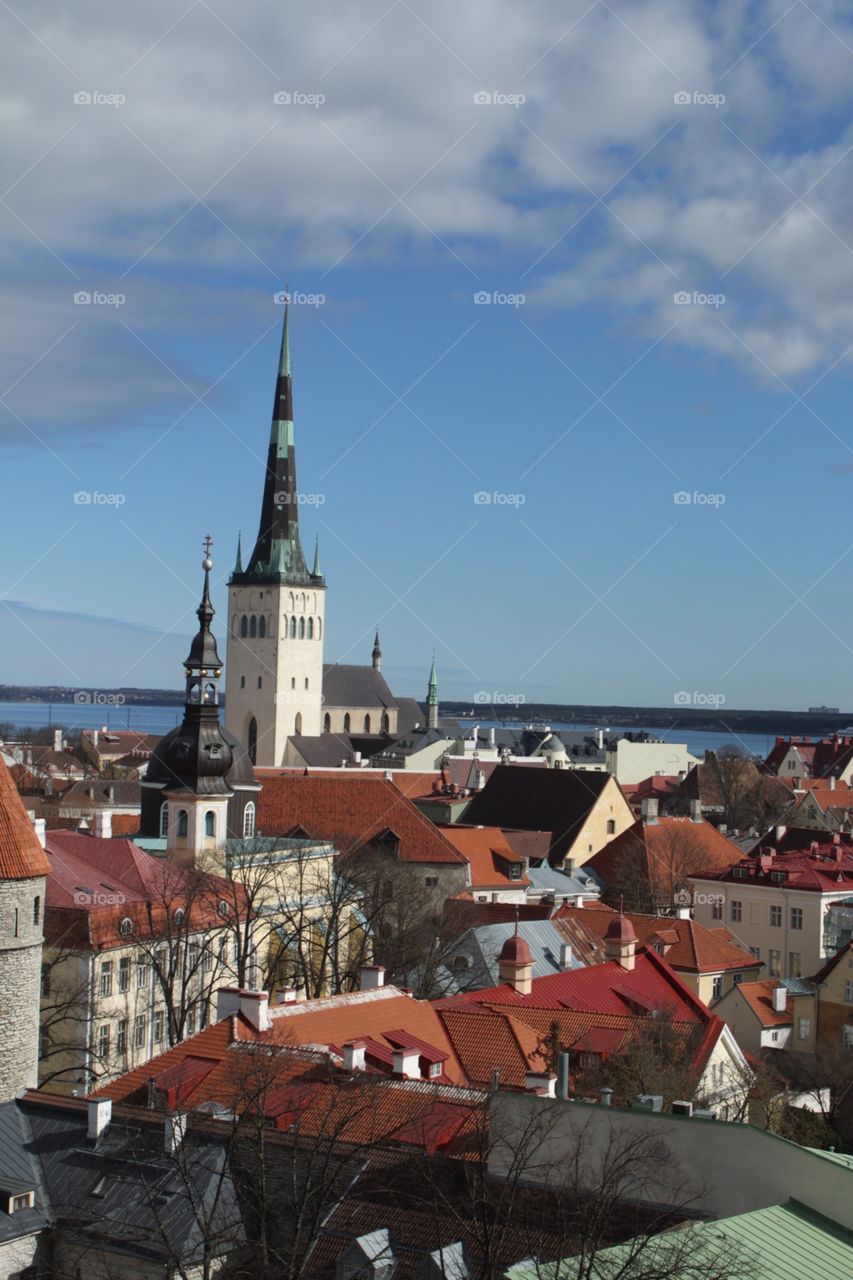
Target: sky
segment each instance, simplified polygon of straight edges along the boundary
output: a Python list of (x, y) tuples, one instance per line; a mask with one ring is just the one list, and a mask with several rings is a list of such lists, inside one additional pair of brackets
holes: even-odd
[(326, 661), (367, 662), (378, 622), (388, 682), (397, 693), (423, 695), (434, 651), (443, 698), (512, 705), (535, 701), (784, 708), (848, 705), (853, 666), (853, 437), (849, 411), (853, 341), (853, 16), (847, 6), (820, 0), (711, 6), (682, 0), (467, 0), (351, 0), (349, 4), (200, 1), (123, 6), (12, 0), (0, 8), (2, 74), (0, 460), (4, 553), (0, 567), (0, 683), (176, 687), (201, 588), (202, 537), (213, 536), (216, 624), (224, 648), (227, 579), (240, 529), (246, 546), (256, 535), (282, 316), (281, 291), (290, 290), (300, 516), (307, 553), (318, 535), (327, 585)]

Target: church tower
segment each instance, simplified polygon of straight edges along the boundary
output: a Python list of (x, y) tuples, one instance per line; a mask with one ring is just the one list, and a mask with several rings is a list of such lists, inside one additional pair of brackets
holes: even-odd
[(321, 734), (325, 585), (316, 549), (312, 571), (307, 568), (299, 534), (299, 498), (296, 475), (288, 310), (286, 306), (258, 537), (244, 570), (239, 545), (236, 565), (229, 581), (228, 636), (226, 679), (226, 729), (247, 746), (252, 764), (275, 766), (283, 764), (288, 737), (300, 734), (315, 736)]
[(40, 990), (46, 877), (50, 870), (50, 864), (29, 820), (5, 764), (0, 759), (0, 1101), (11, 1099), (23, 1088), (38, 1086)]

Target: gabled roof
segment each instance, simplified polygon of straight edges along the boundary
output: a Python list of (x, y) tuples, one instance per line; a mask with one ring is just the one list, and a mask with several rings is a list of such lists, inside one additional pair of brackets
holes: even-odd
[(522, 828), (532, 831), (553, 832), (548, 855), (551, 861), (562, 861), (607, 786), (613, 782), (611, 776), (605, 772), (565, 769), (530, 769), (513, 765), (503, 765), (492, 773), (484, 789), (476, 794), (466, 812), (466, 823)]
[[(526, 888), (530, 883), (524, 871), (524, 858), (515, 853), (500, 828), (442, 825), (438, 828), (465, 858), (469, 865), (470, 883), (473, 888)], [(513, 866), (517, 867), (519, 872), (518, 878), (512, 880), (508, 869)]]
[(36, 835), (5, 763), (0, 759), (0, 880), (16, 880), (43, 877), (49, 870), (49, 863)]
[(849, 961), (853, 958), (853, 941), (850, 941), (828, 960), (824, 966), (818, 971), (811, 980), (815, 984), (824, 982), (830, 975), (839, 963), (845, 958)]
[[(640, 944), (659, 950), (669, 964), (676, 970), (698, 973), (714, 973), (732, 970), (761, 969), (761, 961), (734, 943), (726, 930), (708, 929), (692, 920), (624, 912), (625, 916), (632, 924)], [(573, 920), (594, 932), (603, 940), (613, 913), (591, 906), (580, 908), (564, 906), (555, 911), (554, 921)]]
[(759, 853), (740, 859), (731, 867), (713, 871), (708, 869), (692, 874), (697, 879), (738, 884), (748, 884), (751, 889), (774, 885), (774, 876), (783, 876), (782, 882), (787, 888), (822, 893), (838, 893), (853, 892), (853, 850), (849, 836), (817, 840), (812, 838), (827, 835), (813, 829), (805, 829), (806, 842), (803, 847), (790, 849), (780, 852), (769, 848), (765, 856)]
[(684, 876), (729, 868), (741, 858), (741, 851), (711, 824), (704, 820), (697, 822), (687, 817), (661, 817), (653, 821), (638, 820), (583, 864), (609, 887), (617, 886), (628, 862), (640, 858), (640, 868), (648, 875), (653, 893), (669, 897), (675, 887), (673, 879), (681, 881)]
[(326, 664), (323, 671), (323, 692), (324, 706), (336, 708), (393, 708), (398, 704), (383, 675), (371, 666), (339, 664)]
[(776, 978), (741, 983), (734, 987), (727, 995), (730, 1000), (739, 994), (762, 1026), (768, 1029), (791, 1026), (793, 1021), (792, 1005), (789, 1000), (785, 1011), (776, 1011), (773, 1007), (773, 992), (782, 985)]
[(437, 828), (390, 782), (375, 775), (369, 778), (350, 777), (347, 770), (335, 776), (265, 773), (259, 769), (258, 777), (262, 784), (258, 808), (258, 830), (265, 835), (286, 835), (298, 828), (312, 838), (332, 841), (340, 853), (354, 852), (368, 847), (386, 832), (391, 830), (399, 841), (398, 858), (404, 862), (465, 864), (465, 858)]

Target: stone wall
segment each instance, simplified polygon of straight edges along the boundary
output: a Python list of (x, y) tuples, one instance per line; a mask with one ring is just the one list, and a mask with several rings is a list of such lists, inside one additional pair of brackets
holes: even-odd
[[(0, 880), (0, 1100), (10, 1099), (22, 1088), (38, 1085), (39, 1016), (45, 883), (44, 877), (24, 880)], [(33, 910), (36, 897), (38, 901), (37, 921)]]

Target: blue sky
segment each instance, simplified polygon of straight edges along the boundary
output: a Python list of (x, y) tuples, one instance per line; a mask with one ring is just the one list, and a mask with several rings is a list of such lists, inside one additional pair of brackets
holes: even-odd
[(307, 549), (318, 532), (328, 584), (326, 658), (366, 662), (379, 620), (388, 677), (397, 692), (422, 694), (434, 649), (444, 697), (670, 704), (680, 691), (748, 707), (848, 706), (853, 611), (851, 348), (853, 344), (852, 21), (842, 5), (661, 3), (373, 2), (235, 6), (213, 1), (109, 11), (83, 0), (70, 11), (58, 4), (2, 10), (4, 148), (0, 226), (6, 335), (0, 357), (0, 470), (6, 552), (0, 574), (0, 682), (175, 686), (200, 587), (201, 536), (214, 536), (220, 636), (237, 533), (255, 536), (282, 312), (273, 295), (290, 285), (301, 515)]

